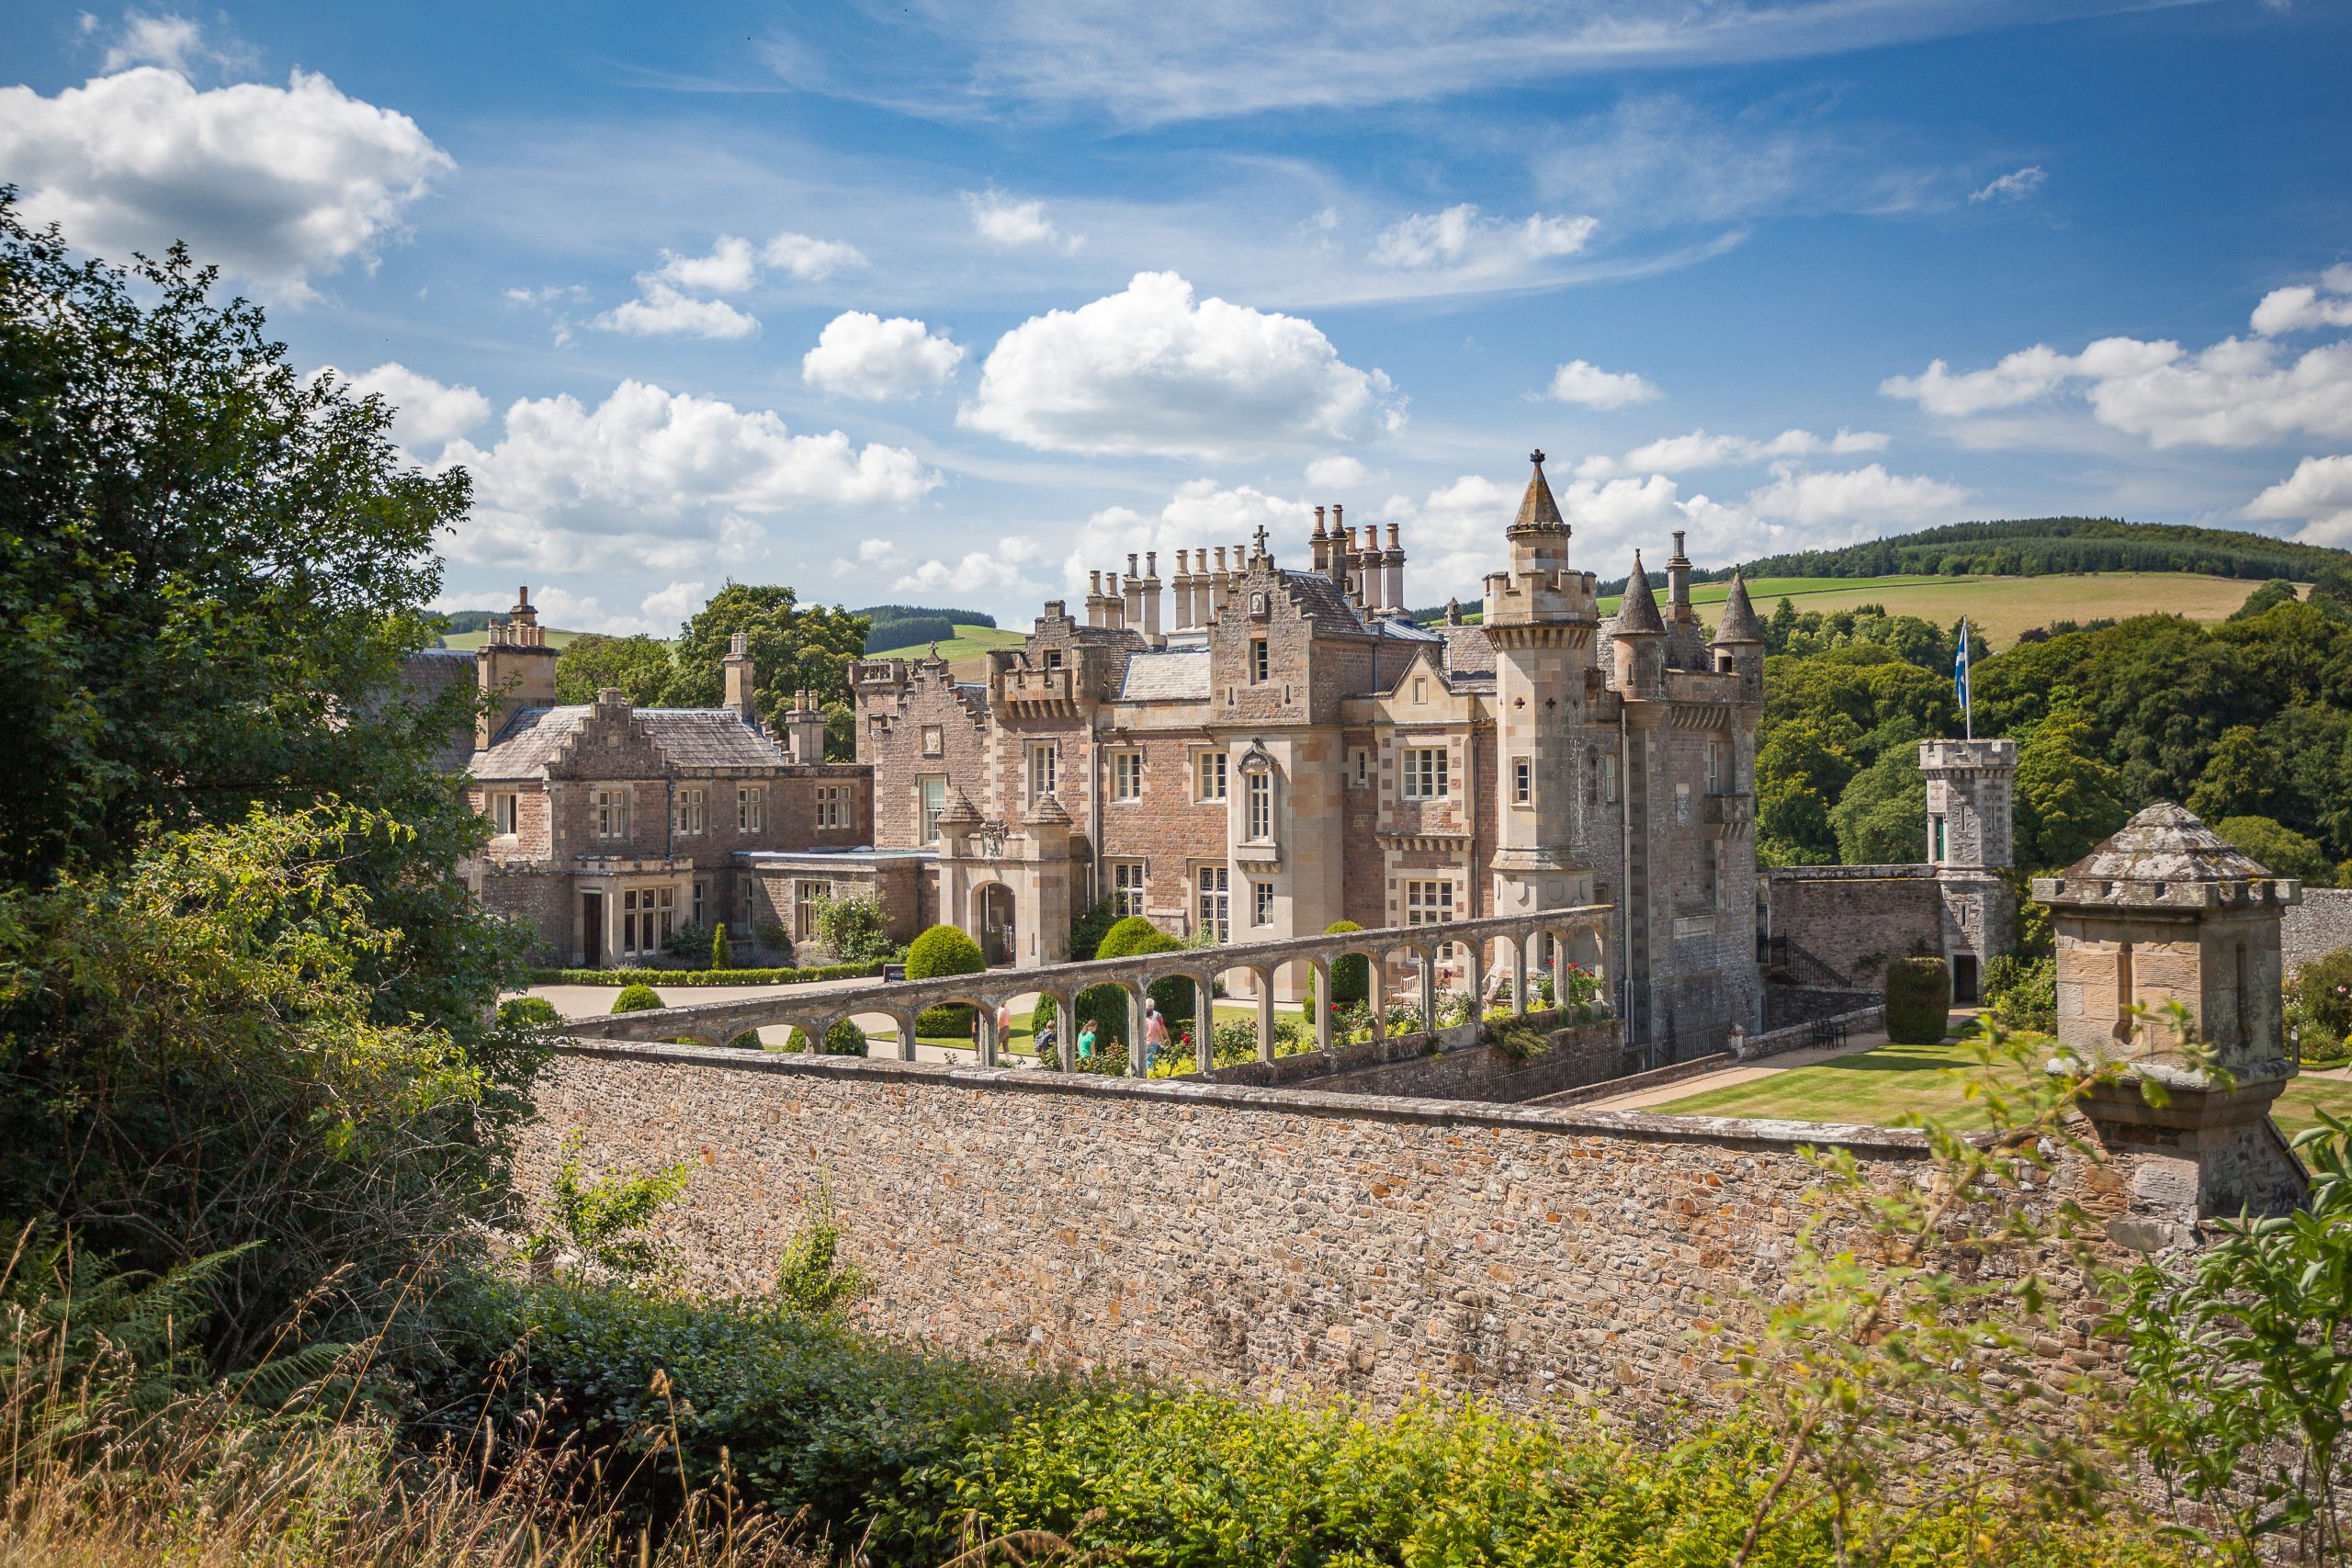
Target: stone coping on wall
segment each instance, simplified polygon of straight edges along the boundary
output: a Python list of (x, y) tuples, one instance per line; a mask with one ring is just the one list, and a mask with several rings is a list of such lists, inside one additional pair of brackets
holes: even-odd
[(1642, 1111), (1589, 1111), (1453, 1100), (1193, 1082), (1180, 1078), (1137, 1079), (1040, 1070), (984, 1067), (707, 1046), (559, 1038), (550, 1043), (559, 1053), (602, 1059), (790, 1077), (803, 1076), (904, 1087), (917, 1085), (983, 1092), (1053, 1095), (1160, 1103), (1185, 1108), (1457, 1127), (1510, 1129), (1570, 1136), (1610, 1136), (1647, 1143), (1704, 1144), (1723, 1147), (1788, 1151), (1801, 1145), (1842, 1147), (1877, 1158), (1924, 1159), (1930, 1151), (1917, 1131), (1860, 1125), (1726, 1117), (1662, 1115)]
[(1768, 882), (1782, 882), (1851, 880), (1936, 879), (1940, 872), (1953, 868), (1942, 867), (1931, 863), (1851, 865), (1833, 864), (1758, 868), (1759, 874)]

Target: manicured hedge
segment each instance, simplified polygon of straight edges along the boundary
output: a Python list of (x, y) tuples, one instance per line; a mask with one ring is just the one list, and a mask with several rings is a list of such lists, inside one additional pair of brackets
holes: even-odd
[(863, 977), (879, 977), (883, 965), (878, 962), (804, 967), (682, 970), (658, 969), (534, 969), (526, 974), (530, 985), (620, 985), (641, 984), (674, 987), (786, 985)]
[(1934, 1043), (1944, 1039), (1951, 997), (1949, 968), (1945, 959), (1916, 957), (1889, 961), (1885, 971), (1884, 988), (1886, 1028), (1890, 1042), (1897, 1043)]

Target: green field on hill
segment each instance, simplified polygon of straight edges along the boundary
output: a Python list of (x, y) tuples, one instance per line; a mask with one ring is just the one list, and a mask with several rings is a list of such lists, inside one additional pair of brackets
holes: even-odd
[[(1024, 638), (1023, 633), (973, 624), (956, 624), (956, 637), (937, 644), (939, 655), (954, 662), (976, 660), (992, 649), (1019, 645)], [(915, 659), (928, 656), (930, 649), (928, 642), (871, 652), (865, 657)]]
[[(1757, 615), (1769, 617), (1781, 598), (1790, 598), (1800, 611), (1834, 611), (1878, 603), (1891, 614), (1907, 615), (1947, 626), (1963, 615), (1997, 647), (2009, 646), (2020, 632), (2063, 620), (2120, 619), (2150, 613), (2177, 614), (2199, 622), (2225, 620), (2259, 584), (2252, 581), (2175, 572), (2107, 572), (2030, 577), (1901, 576), (1870, 579), (1805, 578), (1760, 579), (1748, 585)], [(1720, 604), (1729, 590), (1726, 582), (1693, 584), (1693, 605)], [(1602, 614), (1614, 613), (1619, 599), (1613, 595), (1600, 600)]]

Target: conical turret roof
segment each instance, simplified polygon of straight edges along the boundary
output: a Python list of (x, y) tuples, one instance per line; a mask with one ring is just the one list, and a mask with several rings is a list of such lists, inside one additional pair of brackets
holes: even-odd
[(951, 787), (948, 799), (937, 819), (942, 824), (962, 825), (976, 824), (982, 820), (979, 814), (967, 795), (958, 787)]
[(1530, 454), (1533, 470), (1510, 531), (1514, 533), (1529, 529), (1565, 530), (1566, 526), (1544, 473), (1544, 454), (1540, 448)]
[(1056, 795), (1050, 793), (1044, 795), (1028, 813), (1027, 821), (1032, 825), (1049, 825), (1069, 826), (1074, 821), (1068, 810), (1058, 801)]
[(1710, 646), (1760, 645), (1764, 640), (1761, 627), (1754, 614), (1749, 595), (1740, 573), (1735, 570), (1723, 612)]
[(1640, 554), (1637, 550), (1615, 620), (1615, 635), (1663, 634), (1665, 628), (1651, 585), (1647, 581)]

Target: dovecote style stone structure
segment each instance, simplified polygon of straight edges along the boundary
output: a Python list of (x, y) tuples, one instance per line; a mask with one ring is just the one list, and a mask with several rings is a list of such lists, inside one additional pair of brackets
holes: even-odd
[[(2301, 897), (2298, 881), (2275, 877), (2177, 804), (2161, 802), (2136, 814), (2123, 829), (2059, 876), (2034, 879), (2033, 897), (2052, 910), (2056, 952), (2057, 1036), (2089, 1058), (2126, 1064), (2124, 1082), (2095, 1095), (2085, 1106), (2102, 1140), (2116, 1153), (2143, 1156), (2133, 1167), (2133, 1214), (2158, 1224), (2187, 1225), (2204, 1216), (2289, 1210), (2306, 1190), (2302, 1168), (2268, 1117), (2269, 1107), (2296, 1068), (2281, 1034), (2281, 913)], [(2190, 1054), (2167, 1019), (2170, 1003), (2185, 1010), (2189, 1037), (2233, 1082), (2228, 1089)], [(2150, 1078), (2164, 1086), (2165, 1104), (2151, 1104), (2140, 1085)]]

